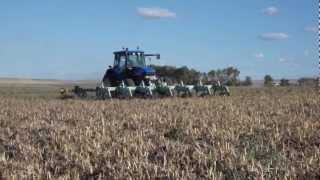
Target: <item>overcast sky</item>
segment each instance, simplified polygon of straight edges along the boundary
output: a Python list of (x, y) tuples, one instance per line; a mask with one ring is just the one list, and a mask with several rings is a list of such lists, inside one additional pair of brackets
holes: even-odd
[(79, 79), (98, 78), (113, 61), (112, 52), (125, 47), (132, 49), (137, 47), (151, 53), (161, 53), (163, 59), (154, 61), (155, 64), (164, 64), (180, 66), (184, 65), (203, 71), (231, 66), (237, 67), (241, 72), (241, 78), (248, 75), (260, 80), (265, 74), (270, 74), (277, 78), (295, 78), (305, 76), (314, 76), (318, 75), (317, 38), (317, 16), (318, 1), (312, 0), (170, 0), (78, 0), (2, 0), (0, 7), (0, 77), (54, 78), (63, 79)]

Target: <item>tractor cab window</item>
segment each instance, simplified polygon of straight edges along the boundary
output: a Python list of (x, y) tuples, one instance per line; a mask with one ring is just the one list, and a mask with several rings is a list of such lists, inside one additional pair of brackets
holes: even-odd
[(143, 53), (130, 53), (128, 57), (128, 66), (131, 67), (138, 67), (145, 66), (145, 58)]
[(126, 57), (125, 55), (116, 55), (115, 60), (114, 66), (121, 67), (119, 68), (124, 68), (125, 67)]

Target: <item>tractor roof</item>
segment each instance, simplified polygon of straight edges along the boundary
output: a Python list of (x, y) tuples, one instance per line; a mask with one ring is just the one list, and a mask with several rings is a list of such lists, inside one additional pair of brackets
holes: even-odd
[(128, 53), (144, 53), (144, 51), (138, 50), (123, 50), (121, 51), (115, 51), (114, 54), (123, 54), (127, 52)]

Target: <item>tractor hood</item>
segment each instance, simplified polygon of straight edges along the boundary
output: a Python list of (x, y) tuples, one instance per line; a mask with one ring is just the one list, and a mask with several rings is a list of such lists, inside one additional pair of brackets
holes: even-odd
[(155, 75), (156, 72), (155, 71), (152, 67), (150, 67), (146, 66), (148, 67), (143, 67), (143, 72), (144, 70), (145, 75)]
[(149, 67), (145, 66), (147, 67), (134, 67), (133, 70), (133, 75), (137, 77), (138, 76), (150, 76), (155, 75), (155, 70), (153, 68)]

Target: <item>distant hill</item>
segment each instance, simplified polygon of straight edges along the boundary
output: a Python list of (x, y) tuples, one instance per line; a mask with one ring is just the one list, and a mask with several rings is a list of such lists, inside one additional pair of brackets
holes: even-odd
[[(0, 84), (12, 85), (16, 84), (17, 85), (77, 85), (75, 84), (84, 85), (95, 85), (101, 81), (97, 80), (66, 80), (46, 79), (34, 79), (14, 78), (1, 78), (0, 76)], [(252, 87), (260, 87), (264, 86), (264, 80), (253, 80), (252, 83), (253, 81)], [(295, 79), (290, 79), (290, 83), (293, 84), (297, 84), (297, 80)], [(274, 82), (280, 82), (280, 80), (274, 80)]]
[(12, 84), (12, 85), (16, 84), (33, 85), (57, 85), (74, 84), (95, 84), (98, 82), (94, 80), (63, 80), (45, 79), (33, 79), (15, 78), (0, 78), (0, 84)]

